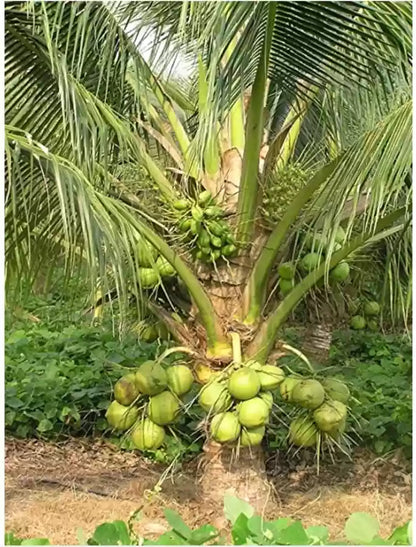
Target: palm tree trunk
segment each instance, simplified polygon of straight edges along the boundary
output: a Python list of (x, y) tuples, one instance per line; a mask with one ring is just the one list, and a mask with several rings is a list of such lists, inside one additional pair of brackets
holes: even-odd
[(241, 448), (238, 455), (236, 450), (209, 440), (204, 447), (204, 452), (201, 463), (200, 492), (203, 500), (216, 506), (222, 506), (225, 492), (230, 493), (247, 502), (253, 507), (258, 514), (262, 514), (273, 499), (273, 491), (271, 483), (267, 480), (264, 453), (261, 447)]
[(329, 322), (315, 323), (313, 322), (308, 325), (304, 334), (304, 339), (302, 347), (302, 351), (310, 360), (315, 366), (321, 366), (329, 359), (329, 352), (332, 341), (333, 325)]

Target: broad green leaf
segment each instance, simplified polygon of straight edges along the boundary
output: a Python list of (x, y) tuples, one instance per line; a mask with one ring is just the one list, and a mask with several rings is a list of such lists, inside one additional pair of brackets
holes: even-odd
[(380, 526), (376, 518), (367, 513), (361, 512), (356, 512), (349, 517), (345, 525), (344, 532), (347, 539), (354, 544), (369, 544), (374, 538), (378, 534)]
[(49, 431), (53, 429), (53, 425), (52, 422), (48, 419), (42, 419), (39, 423), (37, 427), (37, 430), (40, 432), (44, 432)]
[(241, 512), (239, 516), (235, 521), (232, 528), (231, 532), (233, 540), (233, 545), (244, 545), (250, 543), (248, 540), (250, 539), (250, 531), (248, 528), (248, 519), (246, 515)]
[(281, 531), (279, 537), (280, 541), (284, 544), (295, 545), (307, 545), (310, 543), (309, 538), (304, 529), (301, 522), (297, 521), (285, 528)]
[(189, 536), (188, 540), (191, 545), (201, 545), (209, 541), (211, 541), (216, 537), (217, 537), (219, 533), (217, 529), (213, 526), (208, 524), (202, 526), (196, 530), (192, 531), (191, 535)]
[(183, 545), (184, 543), (183, 537), (172, 530), (167, 532), (162, 535), (155, 541), (151, 541), (145, 540), (143, 544), (150, 545)]
[(16, 537), (12, 532), (7, 532), (9, 533), (5, 533), (5, 545), (21, 545), (21, 542), (22, 540)]
[(130, 545), (132, 544), (128, 529), (124, 521), (115, 521), (110, 523), (105, 523), (97, 527), (93, 535), (92, 540), (96, 542), (96, 544), (101, 545)]
[(320, 542), (326, 543), (328, 541), (329, 533), (328, 528), (324, 526), (310, 526), (305, 529), (307, 536), (316, 543), (316, 539)]
[(225, 493), (224, 498), (224, 513), (226, 517), (233, 525), (241, 514), (242, 514), (249, 518), (254, 515), (254, 510), (252, 506), (247, 502), (236, 497), (229, 493)]
[(395, 528), (392, 533), (389, 537), (389, 542), (396, 545), (404, 545), (411, 544), (411, 539), (409, 536), (409, 531), (411, 531), (411, 522)]
[(168, 522), (172, 527), (174, 531), (181, 535), (183, 538), (187, 539), (191, 536), (192, 531), (184, 522), (178, 513), (170, 509), (165, 509), (164, 512), (166, 518)]

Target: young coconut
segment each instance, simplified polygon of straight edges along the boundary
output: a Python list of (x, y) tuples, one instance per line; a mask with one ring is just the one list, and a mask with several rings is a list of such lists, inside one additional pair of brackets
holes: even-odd
[(136, 407), (130, 407), (124, 406), (117, 402), (118, 401), (113, 401), (108, 408), (105, 416), (109, 424), (115, 429), (120, 431), (129, 429), (133, 425), (137, 419), (139, 415), (139, 409)]
[(149, 418), (156, 424), (161, 426), (170, 424), (175, 421), (180, 409), (179, 401), (175, 395), (168, 391), (165, 391), (150, 398), (148, 409)]
[(348, 263), (344, 261), (340, 261), (330, 272), (329, 275), (330, 279), (331, 279), (338, 283), (346, 281), (348, 277), (350, 272), (350, 268)]
[(316, 445), (318, 437), (318, 430), (315, 425), (313, 421), (309, 418), (299, 417), (292, 421), (289, 428), (289, 439), (291, 443), (297, 446), (302, 447), (311, 447)]
[(232, 373), (229, 379), (228, 386), (229, 391), (233, 397), (239, 400), (246, 400), (256, 396), (260, 389), (260, 381), (259, 376), (254, 370), (249, 367), (243, 367)]
[(137, 278), (140, 284), (143, 289), (153, 289), (158, 285), (159, 281), (159, 273), (152, 268), (142, 268), (141, 266), (138, 270)]
[(294, 387), (292, 394), (292, 402), (305, 408), (313, 410), (320, 406), (324, 402), (325, 392), (323, 386), (317, 380), (309, 379), (298, 382)]
[(285, 296), (291, 292), (294, 287), (294, 280), (289, 280), (281, 278), (279, 282), (279, 286), (281, 294)]
[(313, 416), (315, 422), (318, 427), (321, 431), (327, 432), (331, 431), (342, 423), (346, 419), (347, 413), (347, 408), (342, 402), (334, 400), (335, 401), (326, 402), (322, 404), (319, 408), (314, 411)]
[(301, 380), (297, 378), (292, 377), (288, 377), (284, 379), (284, 380), (280, 385), (280, 393), (283, 400), (287, 402), (292, 402), (292, 395), (293, 389)]
[(137, 255), (138, 263), (144, 268), (150, 268), (154, 265), (157, 258), (157, 251), (154, 246), (144, 239), (140, 239), (140, 241), (137, 247)]
[(145, 361), (138, 369), (135, 375), (136, 384), (141, 393), (152, 396), (162, 392), (167, 386), (167, 374), (162, 366), (154, 361)]
[(178, 364), (180, 365), (174, 365), (168, 368), (166, 372), (167, 376), (167, 380), (168, 386), (176, 395), (181, 396), (189, 392), (192, 386), (193, 382), (193, 376), (191, 370), (187, 366)]
[(293, 280), (295, 273), (296, 269), (295, 265), (290, 262), (285, 262), (287, 263), (282, 263), (278, 268), (278, 274), (280, 278), (287, 280)]
[(260, 445), (264, 436), (265, 432), (265, 426), (261, 426), (253, 428), (248, 429), (243, 427), (240, 437), (240, 446), (247, 447)]
[(346, 404), (350, 396), (350, 392), (348, 387), (344, 383), (339, 380), (335, 378), (327, 378), (323, 380), (322, 384), (326, 393), (330, 399), (341, 402)]
[(366, 325), (366, 321), (364, 317), (359, 315), (356, 315), (351, 318), (350, 323), (351, 328), (355, 330), (359, 330), (364, 329)]
[(124, 376), (117, 381), (114, 387), (114, 396), (117, 402), (124, 406), (128, 406), (136, 400), (140, 394), (140, 392), (136, 384), (135, 377), (135, 373), (131, 373)]
[(284, 371), (280, 368), (273, 365), (267, 364), (263, 366), (257, 372), (258, 376), (260, 380), (261, 390), (266, 391), (270, 391), (276, 389), (283, 381), (285, 377)]
[(267, 405), (269, 408), (270, 410), (273, 406), (273, 404), (274, 402), (272, 393), (269, 391), (260, 391), (258, 395)]
[(206, 412), (216, 414), (226, 411), (232, 404), (232, 399), (230, 394), (224, 384), (217, 382), (213, 382), (205, 385), (201, 390), (198, 400), (199, 404)]
[(213, 418), (210, 425), (210, 433), (214, 440), (220, 443), (232, 442), (236, 440), (240, 434), (241, 426), (234, 412), (225, 412), (215, 415)]
[(303, 258), (300, 263), (301, 268), (304, 273), (308, 273), (315, 269), (320, 265), (321, 261), (321, 255), (317, 253), (312, 252), (307, 254), (306, 254)]
[(259, 397), (254, 397), (254, 398), (241, 402), (237, 408), (239, 422), (245, 427), (250, 428), (261, 426), (267, 423), (269, 417), (270, 409), (266, 402)]
[(165, 436), (165, 429), (147, 418), (137, 424), (131, 434), (131, 439), (136, 448), (142, 451), (152, 450), (156, 450), (163, 444)]
[(369, 301), (365, 303), (364, 310), (365, 315), (370, 316), (377, 316), (380, 312), (380, 306), (378, 302), (374, 301)]
[(159, 273), (161, 277), (171, 277), (175, 275), (176, 271), (167, 259), (166, 260), (163, 256), (159, 256), (156, 261), (156, 268)]

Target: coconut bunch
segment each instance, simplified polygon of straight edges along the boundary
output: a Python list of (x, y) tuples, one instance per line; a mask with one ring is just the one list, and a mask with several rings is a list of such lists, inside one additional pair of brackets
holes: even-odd
[(167, 340), (169, 339), (169, 332), (164, 322), (159, 321), (151, 322), (145, 321), (141, 321), (132, 329), (143, 342), (151, 343), (158, 339)]
[(288, 206), (295, 197), (299, 191), (305, 184), (308, 176), (307, 172), (298, 165), (290, 163), (281, 167), (276, 174), (273, 174), (267, 178), (267, 182), (263, 192), (262, 209), (262, 214), (264, 219), (274, 224), (279, 221), (287, 209)]
[[(376, 318), (380, 315), (380, 304), (376, 301), (366, 301), (362, 306), (360, 305), (355, 308), (355, 315), (351, 316), (350, 324), (351, 328), (355, 330), (361, 330), (367, 327), (371, 330), (375, 331), (379, 329), (379, 324)], [(361, 311), (361, 314), (358, 313)]]
[[(301, 259), (296, 265), (291, 262), (285, 262), (279, 265), (278, 270), (280, 295), (283, 297), (290, 293), (295, 285), (295, 277), (297, 270), (302, 277), (319, 267), (324, 258), (323, 255), (328, 249), (328, 242), (322, 233), (314, 234), (307, 234), (304, 238), (302, 249), (304, 253)], [(350, 271), (349, 265), (344, 259), (329, 271), (329, 278), (336, 283), (340, 283), (344, 282), (348, 279)], [(335, 243), (333, 247), (333, 253), (340, 249), (345, 239), (345, 231), (339, 226), (335, 236)]]
[(226, 371), (213, 374), (201, 390), (198, 399), (199, 404), (207, 413), (210, 423), (210, 437), (218, 443), (244, 447), (259, 445), (263, 438), (273, 404), (273, 392), (284, 381), (285, 375), (282, 369), (274, 365), (264, 364), (254, 361), (249, 361), (235, 369), (231, 368), (231, 372)]
[(237, 247), (236, 242), (232, 234), (228, 223), (224, 220), (225, 212), (216, 202), (210, 191), (204, 191), (199, 194), (195, 200), (183, 199), (176, 201), (173, 205), (180, 215), (178, 219), (177, 224), (179, 231), (184, 234), (184, 240), (192, 244), (194, 260), (195, 259), (205, 263), (213, 263), (220, 259), (225, 259), (234, 256), (237, 252)]
[(112, 428), (119, 431), (127, 431), (135, 447), (142, 451), (149, 451), (158, 449), (163, 443), (165, 438), (165, 427), (174, 423), (181, 409), (183, 396), (191, 390), (194, 380), (192, 372), (186, 365), (178, 364), (166, 367), (155, 361), (146, 361), (135, 371), (120, 378), (114, 387), (114, 400), (107, 409), (106, 418)]
[(302, 411), (302, 415), (298, 416), (289, 425), (289, 439), (292, 444), (301, 447), (312, 447), (317, 445), (320, 435), (323, 440), (338, 440), (343, 433), (345, 429), (348, 410), (347, 405), (350, 395), (348, 387), (342, 382), (335, 378), (327, 378), (320, 382), (315, 379), (303, 379), (296, 377), (287, 377), (280, 385), (280, 393), (283, 400), (296, 406)]
[(143, 238), (139, 238), (138, 244), (136, 250), (136, 255), (139, 266), (137, 273), (137, 278), (142, 289), (153, 289), (158, 285), (161, 279), (171, 277), (176, 275), (176, 271), (168, 261), (162, 256), (158, 252), (155, 247)]

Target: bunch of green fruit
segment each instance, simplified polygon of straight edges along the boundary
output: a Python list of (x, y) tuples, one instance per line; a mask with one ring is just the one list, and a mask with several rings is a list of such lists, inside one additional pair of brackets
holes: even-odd
[(263, 438), (273, 404), (273, 392), (283, 381), (285, 376), (283, 370), (276, 366), (268, 364), (262, 364), (256, 361), (249, 361), (237, 368), (233, 368), (231, 372), (215, 373), (201, 389), (198, 400), (201, 407), (206, 411), (210, 420), (210, 435), (216, 442), (244, 447), (259, 445)]
[(136, 251), (136, 255), (139, 266), (137, 273), (137, 278), (142, 289), (154, 289), (159, 283), (161, 278), (171, 277), (176, 275), (176, 271), (167, 259), (160, 255), (154, 246), (144, 238), (140, 237), (138, 243)]
[(135, 447), (142, 451), (149, 451), (158, 449), (163, 443), (165, 439), (165, 426), (173, 424), (180, 412), (182, 402), (181, 398), (191, 390), (194, 380), (191, 370), (185, 365), (178, 364), (165, 367), (156, 361), (145, 361), (137, 370), (122, 377), (114, 386), (114, 400), (107, 409), (106, 416), (109, 425), (114, 429), (120, 431), (129, 431), (130, 437)]
[(281, 218), (294, 198), (307, 181), (307, 173), (299, 166), (295, 164), (289, 164), (279, 169), (277, 173), (268, 178), (263, 196), (262, 205), (262, 213), (264, 218), (268, 221), (274, 223), (278, 222)]
[(351, 318), (350, 323), (351, 328), (355, 330), (360, 330), (366, 327), (373, 331), (378, 330), (379, 326), (377, 321), (375, 318), (379, 315), (380, 311), (380, 306), (378, 302), (374, 301), (366, 301), (363, 306), (362, 315), (357, 314), (359, 310), (359, 306), (355, 310), (356, 314)]
[[(324, 258), (323, 257), (329, 250), (329, 242), (323, 233), (317, 233), (315, 234), (307, 233), (304, 238), (303, 243), (303, 248), (306, 252), (299, 263), (299, 268), (304, 275), (308, 274), (312, 271), (319, 267)], [(330, 270), (329, 275), (330, 280), (339, 283), (346, 281), (349, 277), (350, 269), (348, 262), (342, 259), (335, 267)], [(345, 240), (346, 235), (342, 227), (338, 227), (335, 236), (335, 241), (332, 247), (332, 253), (340, 250)]]
[(198, 196), (196, 200), (183, 199), (176, 201), (173, 205), (176, 210), (181, 213), (178, 222), (178, 228), (184, 235), (186, 240), (193, 244), (193, 254), (194, 258), (205, 263), (212, 263), (222, 258), (225, 259), (233, 257), (237, 254), (237, 247), (236, 242), (231, 232), (229, 224), (223, 218), (225, 214), (224, 210), (216, 203), (214, 198), (209, 191), (203, 191)]
[(299, 407), (304, 411), (306, 410), (306, 415), (301, 415), (292, 421), (289, 428), (289, 439), (292, 444), (302, 447), (311, 447), (317, 445), (320, 434), (324, 439), (339, 439), (345, 430), (348, 409), (346, 405), (350, 396), (349, 388), (342, 382), (334, 378), (327, 378), (321, 382), (314, 379), (302, 379), (295, 377), (287, 377), (280, 386), (280, 393), (283, 400)]

